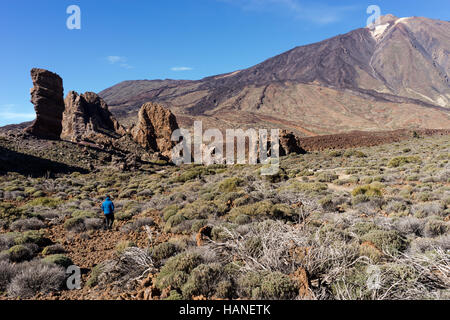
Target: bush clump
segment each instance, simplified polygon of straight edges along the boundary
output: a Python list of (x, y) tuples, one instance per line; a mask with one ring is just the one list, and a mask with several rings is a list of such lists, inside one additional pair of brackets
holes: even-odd
[(39, 293), (46, 294), (61, 290), (64, 284), (65, 276), (65, 270), (59, 266), (46, 263), (31, 263), (27, 266), (14, 277), (7, 289), (8, 295), (13, 298), (20, 298), (24, 299), (32, 297)]
[(406, 249), (407, 245), (407, 241), (398, 231), (392, 230), (387, 231), (385, 230), (372, 230), (366, 234), (361, 237), (361, 240), (365, 242), (369, 242), (376, 246), (379, 250), (383, 250), (387, 251), (391, 253), (397, 253)]
[(154, 259), (158, 261), (160, 261), (169, 258), (175, 254), (178, 250), (178, 247), (174, 244), (169, 242), (165, 242), (158, 245), (154, 247), (150, 250), (150, 256)]
[(42, 262), (46, 263), (55, 264), (64, 268), (67, 268), (73, 264), (72, 260), (70, 258), (63, 254), (52, 254), (54, 255), (49, 255), (42, 259)]
[(382, 197), (382, 192), (381, 188), (373, 185), (365, 185), (363, 186), (359, 186), (355, 188), (352, 192), (352, 194), (355, 198), (356, 197), (360, 195), (368, 197)]
[(157, 287), (162, 290), (170, 286), (173, 288), (180, 289), (185, 284), (188, 279), (188, 277), (192, 270), (202, 263), (202, 258), (197, 253), (184, 252), (173, 257), (167, 260), (166, 264), (162, 267), (160, 272), (157, 277), (156, 282)]
[(15, 245), (8, 250), (9, 260), (12, 262), (18, 262), (28, 261), (32, 259), (34, 255), (32, 250), (28, 247), (24, 245)]
[(206, 297), (210, 297), (215, 291), (215, 285), (217, 281), (220, 277), (224, 269), (218, 264), (201, 264), (192, 270), (187, 281), (182, 287), (183, 299), (192, 299), (193, 296), (197, 296), (202, 295)]
[(242, 275), (238, 280), (238, 289), (243, 296), (253, 299), (274, 300), (290, 300), (295, 298), (298, 294), (298, 289), (296, 283), (286, 275), (279, 272), (250, 272)]
[(388, 164), (388, 167), (395, 168), (402, 166), (406, 164), (415, 163), (420, 163), (422, 162), (420, 158), (415, 156), (399, 156), (401, 157), (397, 157), (390, 160)]

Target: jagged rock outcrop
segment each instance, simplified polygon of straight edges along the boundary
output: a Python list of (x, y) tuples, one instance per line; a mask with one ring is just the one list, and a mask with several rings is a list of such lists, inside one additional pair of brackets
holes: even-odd
[(63, 114), (61, 139), (72, 141), (87, 141), (101, 142), (110, 138), (119, 138), (126, 133), (125, 130), (117, 121), (109, 111), (106, 102), (93, 92), (88, 92), (80, 95), (76, 92), (70, 91), (65, 100), (65, 110)]
[(141, 108), (139, 112), (137, 124), (129, 131), (135, 141), (145, 148), (159, 153), (163, 156), (169, 159), (171, 158), (171, 151), (175, 144), (171, 139), (172, 133), (179, 128), (175, 115), (171, 111), (156, 103), (145, 103)]
[(34, 104), (36, 113), (36, 119), (31, 126), (25, 129), (26, 132), (41, 138), (52, 139), (59, 139), (62, 131), (62, 118), (64, 110), (63, 87), (63, 81), (60, 76), (47, 70), (34, 68), (31, 71), (31, 75), (33, 83), (33, 87), (31, 90), (31, 102)]
[(291, 132), (287, 132), (286, 130), (281, 130), (279, 135), (280, 143), (280, 156), (284, 156), (292, 153), (299, 154), (304, 154), (307, 152), (301, 147), (301, 143), (300, 140), (295, 134)]

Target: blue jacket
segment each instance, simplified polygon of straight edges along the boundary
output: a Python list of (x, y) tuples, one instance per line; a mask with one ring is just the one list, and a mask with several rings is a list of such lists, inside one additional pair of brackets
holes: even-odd
[(112, 201), (108, 198), (103, 202), (102, 207), (102, 209), (105, 215), (111, 214), (114, 213), (114, 205)]

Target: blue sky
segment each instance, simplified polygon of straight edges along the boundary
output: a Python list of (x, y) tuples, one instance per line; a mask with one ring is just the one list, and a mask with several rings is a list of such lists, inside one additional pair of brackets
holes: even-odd
[[(379, 5), (383, 14), (391, 13), (399, 17), (422, 16), (450, 21), (450, 1), (385, 0), (379, 1), (333, 0), (172, 0), (22, 0), (4, 1), (0, 2), (0, 39), (2, 46), (0, 53), (0, 126), (34, 119), (34, 110), (30, 100), (29, 90), (32, 85), (29, 72), (32, 67), (46, 68), (57, 73), (64, 79), (65, 95), (70, 89), (80, 92), (91, 91), (98, 92), (121, 81), (143, 79), (196, 79), (249, 67), (294, 47), (315, 42), (365, 26), (368, 16), (365, 9), (372, 4)], [(65, 26), (69, 15), (65, 12), (69, 5), (78, 5), (81, 10), (81, 30), (70, 30)]]

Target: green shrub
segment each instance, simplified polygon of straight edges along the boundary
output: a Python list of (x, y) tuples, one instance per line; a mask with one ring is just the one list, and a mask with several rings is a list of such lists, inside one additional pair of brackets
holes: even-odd
[(231, 177), (233, 178), (228, 178), (224, 180), (219, 184), (218, 189), (221, 193), (222, 192), (228, 193), (237, 191), (239, 186), (240, 187), (243, 183), (244, 182), (242, 179), (235, 177)]
[(192, 271), (196, 267), (201, 264), (202, 260), (199, 255), (194, 253), (184, 252), (173, 257), (169, 259), (166, 263), (161, 269), (156, 279), (156, 286), (161, 290), (171, 286), (176, 289), (180, 289), (185, 284), (188, 279), (188, 276)]
[(220, 299), (230, 299), (233, 297), (234, 293), (234, 287), (231, 281), (228, 280), (224, 280), (217, 283), (215, 291), (215, 297), (216, 297)]
[(55, 208), (61, 204), (62, 202), (62, 200), (61, 199), (57, 199), (45, 197), (41, 197), (43, 198), (37, 198), (33, 200), (28, 203), (29, 206), (43, 206), (48, 207)]
[(179, 300), (183, 300), (183, 298), (181, 294), (180, 294), (175, 290), (171, 290), (169, 296), (164, 300), (169, 300), (170, 302), (170, 300), (174, 301)]
[(64, 224), (64, 228), (67, 230), (71, 231), (76, 229), (79, 230), (84, 230), (85, 228), (84, 222), (84, 218), (80, 217), (77, 217), (73, 218), (68, 218)]
[(372, 230), (361, 237), (362, 242), (370, 242), (374, 244), (377, 248), (381, 250), (385, 250), (392, 253), (396, 253), (404, 250), (407, 246), (407, 242), (405, 238), (398, 232), (394, 230), (387, 231), (385, 230)]
[(169, 258), (175, 254), (178, 250), (177, 246), (174, 244), (169, 242), (165, 242), (158, 245), (154, 247), (150, 250), (150, 254), (152, 258), (158, 261), (160, 261)]
[(51, 244), (51, 240), (46, 237), (44, 232), (32, 230), (21, 233), (14, 239), (16, 244), (20, 245), (21, 244), (25, 244), (29, 243), (38, 245), (40, 247), (44, 247), (50, 244)]
[(424, 232), (427, 237), (434, 237), (442, 235), (447, 234), (450, 228), (449, 227), (449, 223), (438, 219), (439, 218), (435, 218), (431, 217), (427, 222), (424, 229)]
[(164, 221), (168, 221), (172, 216), (176, 215), (180, 208), (178, 205), (174, 204), (167, 207), (163, 210), (163, 215)]
[(21, 262), (31, 260), (33, 257), (33, 253), (31, 249), (24, 245), (16, 245), (12, 247), (8, 250), (8, 252), (9, 258), (11, 262)]
[(361, 151), (357, 150), (347, 150), (346, 152), (345, 150), (344, 156), (348, 158), (350, 157), (365, 158), (367, 157), (367, 155)]
[(49, 255), (42, 259), (43, 262), (48, 263), (52, 263), (60, 266), (64, 268), (68, 268), (69, 266), (73, 265), (73, 263), (71, 259), (63, 254), (56, 254), (52, 255)]
[(208, 265), (202, 264), (193, 269), (187, 281), (182, 288), (183, 298), (190, 299), (194, 296), (202, 295), (208, 297), (212, 295), (215, 291), (215, 285), (218, 279), (221, 275), (224, 269), (218, 264), (212, 264)]
[(295, 282), (286, 275), (279, 272), (273, 272), (266, 275), (263, 279), (261, 286), (261, 296), (263, 299), (274, 300), (289, 300), (293, 299), (297, 296), (298, 292)]
[(382, 197), (382, 192), (381, 188), (378, 187), (373, 185), (366, 185), (362, 186), (359, 186), (355, 188), (352, 192), (352, 195), (355, 197), (359, 195), (363, 195), (367, 197)]
[(294, 299), (298, 293), (298, 289), (294, 281), (287, 276), (279, 272), (249, 272), (238, 278), (238, 287), (242, 296), (253, 299), (276, 300), (283, 300)]
[(98, 283), (99, 277), (103, 272), (103, 265), (99, 264), (98, 263), (91, 271), (91, 273), (86, 283), (87, 287), (91, 288), (95, 287)]
[(170, 217), (167, 222), (166, 222), (164, 231), (167, 232), (168, 232), (174, 227), (180, 224), (186, 220), (186, 218), (180, 213)]
[(191, 180), (198, 179), (206, 175), (214, 175), (216, 172), (213, 170), (203, 167), (195, 167), (190, 169), (189, 169), (174, 179), (175, 182), (180, 182), (184, 183)]
[(388, 167), (395, 168), (405, 165), (405, 164), (416, 163), (420, 164), (422, 162), (420, 158), (416, 156), (407, 156), (409, 157), (403, 156), (399, 156), (401, 157), (397, 157), (390, 160), (388, 164)]

